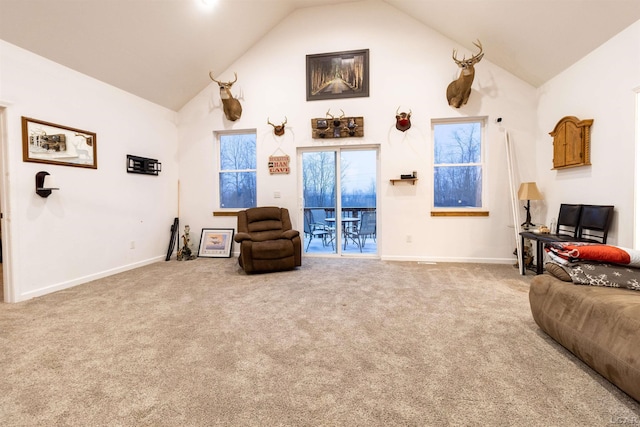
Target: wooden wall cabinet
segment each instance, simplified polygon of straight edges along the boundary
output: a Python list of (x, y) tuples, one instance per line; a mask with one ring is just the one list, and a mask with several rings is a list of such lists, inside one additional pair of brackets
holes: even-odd
[(591, 165), (590, 160), (590, 128), (594, 119), (581, 120), (573, 116), (566, 116), (557, 123), (553, 131), (549, 133), (553, 138), (553, 169), (561, 169), (586, 165)]

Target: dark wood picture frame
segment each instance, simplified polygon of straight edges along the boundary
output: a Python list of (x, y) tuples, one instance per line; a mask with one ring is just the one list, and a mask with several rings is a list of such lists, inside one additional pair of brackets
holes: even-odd
[(361, 97), (369, 97), (369, 49), (306, 55), (306, 87), (307, 101)]
[(23, 162), (30, 162), (52, 164), (97, 169), (97, 140), (96, 133), (60, 125), (22, 116)]

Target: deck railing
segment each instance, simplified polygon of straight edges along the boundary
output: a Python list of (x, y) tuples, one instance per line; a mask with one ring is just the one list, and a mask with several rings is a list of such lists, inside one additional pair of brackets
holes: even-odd
[[(360, 218), (362, 212), (371, 211), (375, 211), (377, 208), (357, 207), (342, 207), (342, 212), (345, 217), (349, 217)], [(305, 207), (305, 210), (325, 210), (325, 217), (335, 217), (335, 207)]]

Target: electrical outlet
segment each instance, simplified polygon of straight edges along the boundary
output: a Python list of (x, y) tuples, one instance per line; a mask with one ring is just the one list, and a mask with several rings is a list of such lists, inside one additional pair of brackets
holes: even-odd
[(406, 242), (408, 243), (412, 243), (412, 235), (406, 235)]
[(276, 191), (275, 193), (274, 191), (274, 198), (279, 198), (281, 197), (281, 193), (280, 191)]
[(135, 249), (135, 241), (131, 240), (133, 241), (130, 241), (130, 249)]

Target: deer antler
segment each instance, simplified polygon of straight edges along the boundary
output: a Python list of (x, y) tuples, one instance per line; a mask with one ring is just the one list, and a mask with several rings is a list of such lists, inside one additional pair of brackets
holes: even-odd
[(458, 60), (456, 56), (457, 56), (457, 49), (453, 48), (452, 58), (457, 65), (460, 66), (461, 66), (463, 61), (465, 60), (463, 55), (463, 59), (462, 61)]
[[(276, 125), (270, 122), (270, 120), (268, 117), (267, 123), (271, 125), (275, 128), (279, 125)], [(287, 118), (285, 115), (285, 121), (280, 125), (278, 126), (283, 126), (287, 124)]]
[(463, 59), (461, 61), (456, 58), (457, 54), (457, 50), (453, 49), (452, 57), (458, 66), (462, 67), (464, 63), (473, 64), (479, 62), (482, 58), (484, 54), (483, 52), (483, 48), (481, 43), (478, 38), (477, 42), (472, 43), (481, 50), (481, 51), (474, 55), (468, 60), (466, 60), (466, 56), (463, 56)]
[(344, 118), (345, 114), (343, 110), (342, 109), (340, 110), (342, 113), (340, 117), (340, 119)]
[(326, 114), (326, 116), (332, 118), (330, 119), (334, 119), (334, 116), (330, 114), (330, 109), (329, 109)]
[(463, 56), (461, 61), (456, 58), (458, 51), (455, 49), (453, 49), (453, 56), (452, 54), (453, 59), (458, 66), (458, 67), (462, 67), (465, 63), (469, 65), (477, 64), (481, 60), (484, 55), (482, 51), (482, 44), (479, 39), (472, 43), (480, 50), (480, 51), (467, 60), (467, 56)]
[(480, 49), (480, 50), (477, 54), (472, 56), (471, 60), (475, 62), (477, 62), (481, 60), (484, 54), (483, 52), (483, 48), (481, 43), (478, 38), (477, 43), (473, 42), (474, 45)]
[(233, 79), (235, 80), (231, 81), (225, 83), (215, 79), (213, 76), (211, 71), (210, 70), (209, 75), (212, 80), (220, 85), (229, 86), (229, 87), (234, 84), (237, 80), (237, 74), (235, 71), (234, 74), (235, 78)]
[(213, 77), (212, 72), (211, 70), (209, 73), (209, 77), (212, 78), (210, 79), (219, 84), (221, 83)]

